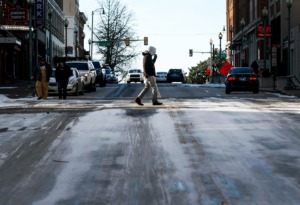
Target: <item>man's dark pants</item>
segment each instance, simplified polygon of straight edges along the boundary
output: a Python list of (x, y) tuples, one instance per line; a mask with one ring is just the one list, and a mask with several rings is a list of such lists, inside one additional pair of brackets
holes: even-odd
[(60, 98), (66, 99), (67, 91), (67, 89), (68, 81), (62, 81), (58, 82), (58, 90), (59, 98), (62, 99)]

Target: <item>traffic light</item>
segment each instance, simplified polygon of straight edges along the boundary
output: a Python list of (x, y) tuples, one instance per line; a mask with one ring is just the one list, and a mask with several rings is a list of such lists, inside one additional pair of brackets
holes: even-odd
[(189, 49), (189, 56), (192, 57), (193, 55), (193, 49)]
[(125, 45), (128, 46), (130, 45), (130, 39), (127, 37), (125, 40)]
[(148, 45), (148, 37), (144, 37), (144, 45)]

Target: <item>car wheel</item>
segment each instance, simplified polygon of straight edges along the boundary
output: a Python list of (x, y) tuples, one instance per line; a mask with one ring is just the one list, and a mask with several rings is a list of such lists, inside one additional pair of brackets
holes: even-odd
[(253, 93), (259, 93), (259, 89), (257, 88), (256, 87), (253, 91)]
[(82, 88), (80, 92), (80, 95), (84, 95), (84, 85), (83, 83)]
[(93, 84), (92, 82), (92, 91), (94, 91), (95, 93), (96, 89), (96, 80)]
[(229, 88), (226, 87), (225, 92), (226, 94), (230, 94), (230, 92), (231, 92)]
[(100, 79), (99, 80), (99, 86), (102, 87), (106, 86), (106, 80), (102, 78)]
[(96, 85), (93, 85), (92, 90), (94, 93), (96, 90)]
[(74, 93), (72, 94), (75, 96), (79, 95), (79, 88), (78, 84), (76, 84), (76, 88)]

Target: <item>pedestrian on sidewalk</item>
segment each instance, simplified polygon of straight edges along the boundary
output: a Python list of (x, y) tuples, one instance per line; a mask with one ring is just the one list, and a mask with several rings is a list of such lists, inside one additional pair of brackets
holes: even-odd
[(66, 99), (67, 91), (67, 86), (69, 81), (69, 77), (73, 76), (72, 75), (72, 71), (71, 68), (67, 65), (65, 64), (65, 60), (61, 59), (56, 69), (55, 76), (57, 84), (58, 82), (58, 87), (59, 99)]
[(42, 57), (39, 64), (37, 64), (33, 72), (33, 74), (31, 78), (34, 80), (36, 80), (36, 90), (38, 97), (37, 99), (39, 100), (44, 99), (46, 100), (48, 96), (48, 84), (52, 73), (52, 69), (50, 65), (50, 64), (47, 63), (44, 57)]
[(141, 92), (139, 94), (135, 100), (135, 101), (137, 104), (142, 106), (143, 104), (141, 101), (144, 96), (149, 90), (151, 87), (152, 91), (152, 104), (155, 105), (162, 105), (162, 103), (157, 101), (158, 91), (155, 74), (156, 75), (155, 67), (154, 63), (155, 64), (157, 57), (156, 52), (156, 48), (152, 46), (150, 46), (147, 51), (143, 52), (142, 55), (144, 56), (143, 59), (143, 68), (145, 80), (145, 86)]
[(257, 62), (257, 61), (254, 60), (251, 65), (251, 66), (253, 69), (256, 75), (257, 73), (258, 75), (258, 70), (259, 66)]

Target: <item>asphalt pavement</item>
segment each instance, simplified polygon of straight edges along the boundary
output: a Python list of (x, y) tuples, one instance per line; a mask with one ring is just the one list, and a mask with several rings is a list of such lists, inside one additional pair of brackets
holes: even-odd
[[(35, 96), (35, 85), (31, 84), (27, 81), (26, 81), (17, 80), (12, 82), (0, 85), (0, 94), (7, 96), (9, 98), (13, 99), (30, 97)], [(281, 85), (281, 89), (279, 88), (274, 88), (277, 86), (273, 86), (271, 81), (268, 83), (261, 83), (260, 90), (260, 91), (265, 92), (270, 92), (277, 93), (285, 95), (295, 96), (300, 97), (300, 88), (294, 89), (284, 89)]]

